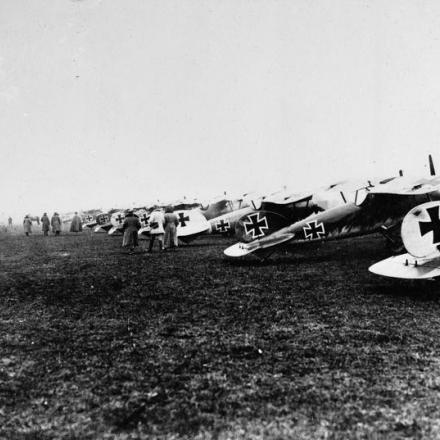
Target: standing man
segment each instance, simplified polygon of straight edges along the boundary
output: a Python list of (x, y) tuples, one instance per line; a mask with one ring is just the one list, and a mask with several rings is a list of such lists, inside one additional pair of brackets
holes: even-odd
[(30, 236), (29, 235), (32, 231), (32, 222), (29, 216), (30, 215), (26, 215), (23, 221), (23, 225), (24, 231), (26, 236)]
[(53, 233), (58, 236), (59, 234), (60, 236), (61, 228), (61, 220), (57, 212), (55, 212), (51, 219), (51, 224)]
[(149, 220), (150, 228), (150, 239), (148, 252), (152, 252), (154, 242), (156, 238), (159, 242), (160, 250), (164, 250), (164, 245), (163, 241), (164, 235), (164, 215), (160, 208), (156, 208), (152, 213)]
[(11, 228), (12, 228), (13, 224), (12, 218), (10, 216), (8, 219), (8, 227)]
[(72, 220), (70, 228), (70, 232), (81, 232), (82, 230), (82, 222), (81, 218), (76, 211), (75, 214)]
[(172, 206), (168, 206), (165, 210), (164, 220), (165, 228), (164, 244), (165, 248), (177, 248), (178, 244), (177, 233), (177, 226), (179, 222), (177, 216), (174, 212)]
[(45, 212), (41, 218), (42, 229), (44, 236), (48, 236), (48, 233), (50, 229), (50, 221), (48, 216)]
[(134, 253), (134, 248), (138, 246), (138, 232), (141, 227), (141, 225), (138, 217), (134, 214), (131, 209), (126, 215), (123, 223), (122, 228), (124, 232), (122, 246), (126, 248), (128, 247), (130, 248), (129, 253), (132, 254)]

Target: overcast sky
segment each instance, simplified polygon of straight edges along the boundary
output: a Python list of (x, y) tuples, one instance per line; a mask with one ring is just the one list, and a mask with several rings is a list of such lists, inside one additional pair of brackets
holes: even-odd
[(152, 200), (199, 196), (215, 196), (225, 190), (240, 193), (255, 189), (275, 189), (285, 184), (301, 190), (349, 177), (389, 176), (403, 168), (408, 174), (426, 173), (427, 154), (432, 151), (440, 169), (440, 1), (254, 0), (0, 0), (0, 216), (72, 210), (148, 203)]

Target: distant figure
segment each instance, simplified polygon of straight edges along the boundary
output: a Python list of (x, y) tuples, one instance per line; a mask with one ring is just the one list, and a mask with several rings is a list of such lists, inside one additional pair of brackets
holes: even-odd
[(51, 219), (51, 224), (53, 233), (56, 235), (60, 235), (61, 229), (61, 220), (57, 212), (55, 212)]
[(164, 245), (165, 248), (174, 248), (178, 247), (177, 228), (179, 223), (177, 215), (174, 212), (172, 207), (168, 206), (165, 210), (164, 221), (165, 228)]
[(160, 250), (164, 250), (164, 245), (163, 241), (164, 233), (164, 215), (160, 209), (161, 208), (156, 208), (152, 213), (149, 220), (150, 228), (150, 240), (149, 245), (148, 252), (152, 252), (153, 247), (155, 239), (157, 238), (160, 246)]
[(129, 254), (133, 254), (134, 250), (138, 245), (138, 231), (141, 227), (139, 219), (136, 215), (134, 215), (133, 211), (129, 211), (126, 215), (123, 223), (122, 228), (124, 232), (122, 246), (126, 248), (130, 248)]
[(48, 233), (50, 229), (50, 221), (48, 216), (45, 212), (41, 218), (42, 229), (44, 236), (48, 236)]
[(32, 222), (29, 216), (30, 215), (26, 215), (24, 219), (23, 224), (24, 231), (26, 236), (30, 236), (29, 235), (32, 231)]
[(11, 228), (12, 228), (13, 224), (13, 221), (11, 217), (9, 217), (8, 220), (8, 227)]
[(81, 218), (76, 211), (75, 214), (72, 220), (70, 228), (70, 232), (81, 232), (82, 230), (82, 222)]

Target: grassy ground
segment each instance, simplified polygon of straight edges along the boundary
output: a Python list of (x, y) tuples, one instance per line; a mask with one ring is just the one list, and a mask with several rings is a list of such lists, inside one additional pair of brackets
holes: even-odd
[(0, 235), (0, 438), (22, 439), (169, 438), (232, 439), (249, 438), (279, 439), (358, 438), (440, 438), (440, 292), (437, 283), (413, 284), (376, 277), (366, 271), (370, 264), (386, 256), (381, 238), (360, 239), (295, 250), (294, 254), (276, 253), (269, 262), (227, 262), (221, 252), (232, 240), (205, 237), (175, 252), (131, 255), (121, 252), (120, 238), (85, 233), (77, 236), (48, 237)]

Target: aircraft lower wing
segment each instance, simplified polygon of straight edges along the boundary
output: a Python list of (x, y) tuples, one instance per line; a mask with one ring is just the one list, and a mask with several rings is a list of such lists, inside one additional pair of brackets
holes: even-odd
[(417, 258), (408, 253), (401, 255), (390, 257), (372, 265), (369, 269), (369, 271), (375, 274), (388, 277), (406, 279), (428, 279), (440, 276), (440, 257), (432, 258)]

